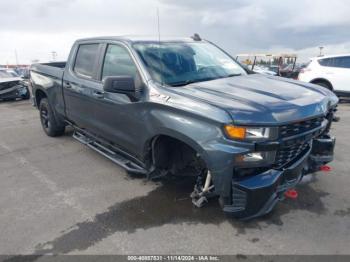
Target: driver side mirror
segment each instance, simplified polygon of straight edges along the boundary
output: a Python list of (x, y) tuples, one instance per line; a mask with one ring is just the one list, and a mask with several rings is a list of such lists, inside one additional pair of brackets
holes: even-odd
[(129, 96), (135, 97), (136, 91), (134, 78), (131, 76), (107, 76), (103, 81), (103, 89), (105, 92), (125, 94)]

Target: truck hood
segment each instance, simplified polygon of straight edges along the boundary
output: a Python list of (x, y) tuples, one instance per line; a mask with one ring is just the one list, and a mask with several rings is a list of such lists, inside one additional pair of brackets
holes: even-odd
[(8, 78), (0, 78), (0, 84), (3, 83), (11, 82), (16, 81), (20, 81), (23, 79), (19, 77), (10, 77)]
[(338, 99), (334, 93), (322, 87), (297, 81), (279, 77), (265, 76), (258, 74), (251, 74), (253, 75), (240, 76), (195, 83), (182, 87), (174, 87), (173, 91), (189, 98), (219, 107), (229, 113), (235, 123), (240, 124), (259, 124), (275, 125), (287, 122), (296, 121), (318, 115), (326, 114), (330, 107), (336, 106)]

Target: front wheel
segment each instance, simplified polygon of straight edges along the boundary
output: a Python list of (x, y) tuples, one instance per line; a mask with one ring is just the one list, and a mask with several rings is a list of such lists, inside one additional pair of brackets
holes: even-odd
[(39, 110), (40, 114), (40, 118), (43, 129), (46, 134), (51, 137), (62, 136), (65, 130), (65, 125), (59, 121), (56, 120), (52, 110), (48, 102), (47, 98), (43, 98), (40, 102)]

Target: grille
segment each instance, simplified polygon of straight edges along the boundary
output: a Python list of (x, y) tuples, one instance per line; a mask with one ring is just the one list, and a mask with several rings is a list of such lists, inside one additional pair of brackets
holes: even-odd
[(232, 206), (235, 210), (236, 211), (240, 211), (245, 209), (247, 201), (247, 196), (246, 192), (243, 191), (239, 189), (234, 186), (232, 188)]
[(283, 147), (277, 151), (275, 161), (275, 167), (281, 167), (285, 165), (295, 159), (302, 153), (306, 151), (309, 147), (309, 145), (307, 142), (303, 142), (305, 143), (296, 144), (287, 147)]
[(5, 90), (17, 85), (19, 82), (20, 81), (12, 81), (8, 82), (5, 82), (0, 84), (0, 91)]
[(282, 138), (289, 137), (291, 136), (300, 134), (321, 126), (322, 123), (324, 119), (323, 115), (322, 117), (319, 117), (303, 121), (290, 124), (284, 125), (280, 127), (280, 137)]

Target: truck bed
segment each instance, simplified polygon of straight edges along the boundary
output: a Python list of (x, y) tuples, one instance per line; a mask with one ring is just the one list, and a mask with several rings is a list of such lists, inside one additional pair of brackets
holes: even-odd
[(55, 97), (55, 102), (52, 102), (54, 109), (59, 115), (63, 116), (65, 115), (63, 93), (63, 89), (62, 84), (66, 63), (67, 62), (53, 62), (51, 63), (33, 64), (30, 69), (30, 74), (32, 82), (32, 92), (34, 100), (34, 105), (39, 107), (40, 103), (40, 100), (38, 101), (35, 99), (37, 95), (37, 90), (43, 90), (47, 93), (49, 101), (51, 97)]
[(43, 63), (33, 64), (31, 67), (31, 71), (33, 71), (40, 74), (52, 77), (59, 79), (62, 79), (64, 71), (65, 65), (66, 67), (66, 62), (54, 62), (50, 63)]

